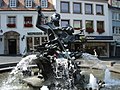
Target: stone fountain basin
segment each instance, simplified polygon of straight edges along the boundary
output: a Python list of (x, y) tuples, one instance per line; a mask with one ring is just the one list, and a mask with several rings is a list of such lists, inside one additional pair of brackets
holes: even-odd
[[(90, 69), (99, 70), (103, 70), (104, 67), (103, 66), (104, 63), (107, 67), (107, 69), (108, 67), (110, 71), (115, 73), (113, 74), (115, 75), (116, 74), (120, 74), (120, 72), (118, 68), (120, 67), (120, 65), (115, 63), (114, 61), (100, 61), (100, 64), (96, 65), (98, 64), (95, 65), (93, 64), (96, 63), (95, 61), (94, 63), (91, 59), (89, 62), (87, 62), (84, 60), (75, 60), (81, 64), (77, 65), (82, 69), (80, 70), (85, 70), (83, 69), (88, 70), (92, 70)], [(39, 88), (43, 85), (42, 82), (44, 81), (40, 81), (40, 79), (36, 76), (32, 76), (34, 77), (31, 77), (23, 79), (24, 82), (33, 87), (39, 87)], [(35, 83), (32, 81), (37, 81)], [(92, 65), (94, 65), (93, 67), (91, 68)], [(120, 79), (119, 77), (118, 79)], [(114, 65), (111, 65), (112, 64)]]
[[(25, 78), (24, 77), (23, 82), (27, 83), (28, 85), (36, 88), (40, 88), (43, 84), (44, 80), (42, 80), (36, 76), (30, 76), (32, 77)], [(116, 63), (115, 63), (112, 61), (102, 61), (99, 63), (104, 64), (108, 67), (110, 71), (115, 73), (116, 74), (120, 74), (120, 70), (119, 72), (120, 68), (119, 70), (120, 66), (120, 65)], [(83, 68), (90, 69), (90, 66), (94, 64), (93, 61), (85, 62), (85, 60), (77, 60), (75, 61), (80, 62), (79, 67), (85, 69)], [(103, 65), (97, 65), (97, 64), (93, 66), (92, 69), (101, 70), (103, 69)], [(12, 67), (6, 67), (1, 69), (0, 68), (1, 71), (0, 72), (7, 72), (11, 70), (12, 69), (14, 68)], [(120, 88), (118, 89), (113, 89), (115, 90), (119, 90)], [(33, 67), (37, 67), (35, 66), (33, 65)], [(110, 64), (113, 63), (113, 65)], [(108, 90), (110, 89), (105, 89)], [(118, 79), (120, 79), (119, 77)]]

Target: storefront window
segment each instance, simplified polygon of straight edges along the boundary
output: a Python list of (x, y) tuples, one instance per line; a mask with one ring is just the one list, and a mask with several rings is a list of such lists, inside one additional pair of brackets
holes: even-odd
[(46, 42), (47, 42), (47, 37), (42, 37), (42, 44)]
[(93, 50), (96, 49), (97, 55), (101, 57), (102, 56), (107, 56), (108, 55), (107, 44), (108, 43), (87, 43), (85, 49), (86, 52), (91, 54), (94, 55), (94, 54)]
[(46, 42), (47, 41), (47, 37), (43, 36), (45, 37), (28, 37), (26, 38), (27, 42), (26, 40), (27, 44), (27, 52), (31, 52), (36, 49), (37, 46), (42, 44)]
[(34, 37), (34, 45), (40, 45), (40, 37)]
[(29, 51), (33, 50), (33, 42), (32, 37), (27, 37), (27, 52), (31, 52)]

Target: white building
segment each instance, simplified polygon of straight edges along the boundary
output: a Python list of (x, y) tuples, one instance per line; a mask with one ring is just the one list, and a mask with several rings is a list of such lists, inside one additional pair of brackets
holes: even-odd
[(112, 32), (113, 38), (115, 41), (116, 42), (112, 44), (112, 48), (113, 47), (111, 51), (113, 54), (113, 56), (118, 56), (116, 57), (120, 56), (120, 52), (119, 54), (120, 48), (120, 1), (118, 0), (109, 0), (109, 25), (110, 29)]
[(76, 51), (79, 47), (79, 49), (84, 48), (86, 49), (86, 51), (91, 53), (94, 48), (95, 48), (99, 51), (99, 55), (102, 57), (109, 57), (110, 55), (110, 43), (113, 42), (114, 42), (112, 35), (112, 32), (109, 27), (108, 8), (108, 0), (54, 0), (54, 3), (53, 3), (56, 9), (56, 12), (61, 14), (61, 26), (65, 26), (65, 24), (69, 24), (74, 27), (76, 33), (80, 32), (79, 30), (83, 28), (85, 29), (84, 32), (84, 33), (87, 37), (88, 43), (85, 44), (85, 46), (81, 47), (81, 43), (79, 42), (77, 42), (71, 45), (71, 48), (75, 49)]
[[(42, 44), (47, 37), (47, 35), (45, 34), (35, 26), (37, 17), (36, 6), (41, 4), (47, 9), (43, 9), (43, 12), (48, 19), (49, 20), (51, 15), (53, 14), (56, 9), (56, 13), (60, 13), (61, 17), (60, 25), (63, 26), (67, 26), (65, 25), (69, 24), (74, 27), (75, 33), (79, 33), (82, 28), (85, 28), (84, 33), (81, 34), (79, 38), (78, 36), (76, 42), (75, 42), (70, 45), (71, 49), (76, 50), (80, 49), (85, 49), (87, 52), (92, 53), (94, 48), (98, 50), (101, 57), (108, 57), (113, 55), (110, 53), (111, 45), (114, 41), (113, 39), (112, 32), (109, 27), (109, 19), (108, 14), (109, 16), (108, 7), (108, 0), (1, 0), (0, 3), (0, 50), (0, 54), (21, 54), (26, 50), (28, 51), (35, 48), (33, 47), (38, 44)], [(81, 35), (85, 35), (87, 39), (88, 42), (83, 45), (82, 44), (79, 40), (80, 37), (81, 39)]]
[(46, 8), (42, 9), (43, 12), (48, 20), (50, 19), (50, 17), (54, 12), (55, 11), (53, 6), (52, 4), (52, 0), (0, 0), (0, 54), (4, 54), (8, 55), (9, 54), (23, 54), (23, 53), (25, 50), (30, 51), (28, 50), (34, 49), (34, 45), (42, 44), (43, 43), (46, 38), (47, 40), (47, 35), (43, 32), (37, 28), (36, 27), (37, 14), (36, 7), (37, 6), (41, 5), (41, 6)]

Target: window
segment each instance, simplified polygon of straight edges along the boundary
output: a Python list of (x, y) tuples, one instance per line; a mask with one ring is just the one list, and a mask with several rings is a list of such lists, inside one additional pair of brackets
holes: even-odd
[(32, 21), (32, 17), (24, 17), (24, 27), (33, 27)]
[(48, 16), (43, 17), (45, 18), (41, 18), (40, 26), (41, 25), (42, 25), (48, 22)]
[(41, 7), (43, 8), (47, 8), (48, 6), (48, 0), (41, 0)]
[(42, 40), (42, 44), (46, 42), (47, 42), (47, 37), (43, 37), (41, 38)]
[(61, 2), (61, 13), (69, 13), (70, 11), (69, 7), (70, 8), (69, 6), (69, 2)]
[(25, 3), (26, 7), (32, 7), (32, 0), (25, 0)]
[(112, 20), (117, 20), (118, 18), (118, 13), (114, 12), (112, 14)]
[(32, 37), (28, 37), (26, 38), (27, 42), (27, 52), (29, 52), (33, 50), (33, 41)]
[(105, 32), (104, 27), (104, 21), (97, 21), (97, 32), (100, 34), (104, 32)]
[(85, 14), (93, 14), (93, 5), (91, 4), (85, 4)]
[(86, 32), (91, 33), (95, 32), (94, 31), (93, 26), (93, 21), (91, 20), (87, 20), (85, 21), (86, 27)]
[(69, 25), (69, 20), (61, 20), (61, 26), (63, 27), (67, 27), (65, 26)]
[(116, 26), (113, 26), (113, 34), (117, 34), (116, 35), (120, 34), (120, 27)]
[(7, 27), (12, 28), (16, 27), (16, 17), (14, 16), (8, 16), (7, 21)]
[(75, 30), (78, 30), (82, 29), (82, 20), (74, 20), (73, 22), (73, 26)]
[(107, 56), (108, 52), (107, 47), (107, 43), (101, 43), (103, 42), (98, 43), (94, 42), (95, 43), (86, 43), (86, 49), (85, 47), (86, 52), (94, 55), (93, 49), (95, 48), (98, 55), (99, 56)]
[(1, 0), (0, 1), (0, 7), (2, 7), (2, 5), (3, 1)]
[(17, 0), (9, 0), (9, 3), (10, 7), (16, 7), (17, 6), (16, 3), (17, 5)]
[(39, 45), (40, 45), (47, 41), (47, 37), (45, 36), (43, 37), (26, 37), (26, 40), (27, 44), (26, 42), (27, 46), (27, 52), (30, 52), (34, 50), (35, 48), (36, 50), (36, 46)]
[(81, 13), (81, 9), (82, 11), (81, 7), (81, 3), (75, 3), (74, 1), (73, 6), (73, 13)]
[(99, 15), (103, 15), (104, 14), (103, 9), (103, 5), (96, 5), (96, 14)]

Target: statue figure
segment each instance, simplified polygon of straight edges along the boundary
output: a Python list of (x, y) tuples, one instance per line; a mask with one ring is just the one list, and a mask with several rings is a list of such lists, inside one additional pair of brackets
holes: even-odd
[[(55, 78), (60, 78), (64, 80), (65, 80), (67, 88), (68, 89), (74, 86), (74, 85), (78, 85), (73, 81), (77, 81), (78, 84), (80, 82), (75, 79), (76, 77), (84, 83), (84, 80), (82, 80), (82, 75), (81, 75), (74, 71), (78, 71), (78, 67), (76, 63), (75, 64), (75, 59), (80, 57), (81, 56), (81, 52), (70, 52), (68, 47), (67, 47), (69, 43), (74, 41), (75, 39), (75, 35), (73, 35), (74, 31), (74, 29), (69, 25), (68, 25), (65, 27), (59, 27), (60, 14), (56, 13), (54, 13), (51, 17), (51, 21), (43, 24), (41, 23), (43, 18), (44, 20), (45, 18), (41, 11), (41, 7), (39, 5), (37, 8), (38, 13), (37, 24), (36, 22), (36, 27), (48, 34), (49, 40), (49, 41), (44, 43), (44, 44), (38, 46), (37, 49), (37, 50), (40, 54), (37, 55), (38, 59), (35, 60), (36, 63), (40, 70), (41, 68), (42, 70), (42, 74), (45, 80), (47, 80), (49, 76), (54, 74)], [(62, 87), (61, 83), (60, 85), (59, 83), (60, 87)], [(83, 86), (85, 85), (83, 84), (82, 84)], [(73, 57), (75, 58), (72, 58)]]

